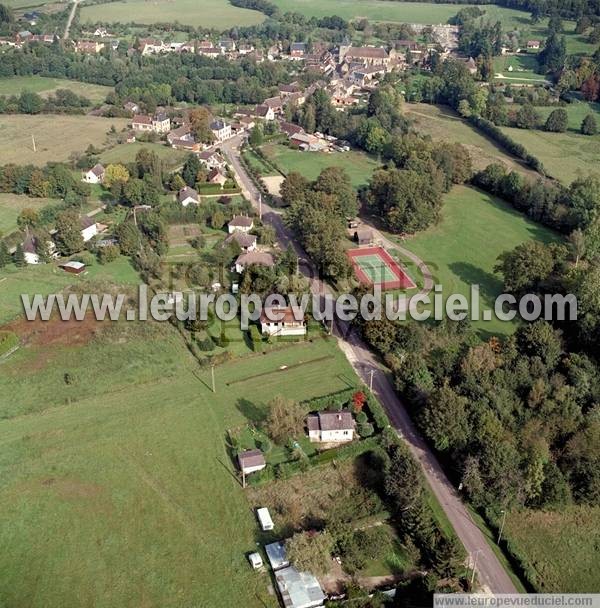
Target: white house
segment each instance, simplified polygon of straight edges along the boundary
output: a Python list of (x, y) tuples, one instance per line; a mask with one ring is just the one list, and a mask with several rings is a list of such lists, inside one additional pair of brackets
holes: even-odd
[(82, 173), (82, 181), (92, 184), (97, 184), (102, 183), (105, 173), (105, 169), (102, 164), (97, 164), (87, 171)]
[(143, 131), (159, 133), (168, 133), (170, 130), (170, 119), (166, 114), (161, 112), (154, 115), (155, 116), (143, 115), (135, 115), (132, 120), (132, 127), (134, 131)]
[(210, 127), (212, 133), (214, 137), (217, 142), (221, 142), (232, 137), (232, 132), (231, 125), (226, 123), (219, 119), (211, 122)]
[(349, 410), (343, 410), (339, 411), (323, 411), (307, 416), (308, 435), (311, 442), (336, 443), (342, 443), (352, 441), (354, 436), (355, 424), (352, 414)]
[(276, 336), (301, 336), (306, 334), (307, 330), (304, 318), (304, 313), (301, 307), (278, 307), (264, 308), (261, 313), (260, 317), (261, 333)]
[(190, 187), (186, 186), (179, 191), (178, 196), (178, 201), (182, 206), (186, 207), (190, 204), (199, 204), (199, 199), (198, 192), (194, 189)]
[[(25, 238), (22, 246), (24, 255), (25, 262), (28, 264), (35, 265), (42, 263), (42, 262), (37, 251), (37, 239), (32, 235), (28, 234)], [(56, 251), (55, 243), (51, 241), (47, 241), (46, 245), (49, 255), (53, 258), (57, 258), (58, 254)]]
[(238, 455), (238, 462), (240, 469), (244, 474), (248, 474), (262, 470), (266, 467), (266, 462), (263, 453), (258, 449), (254, 449), (250, 450), (245, 450)]
[(249, 232), (253, 227), (253, 218), (246, 216), (234, 216), (228, 224), (228, 229), (229, 235), (237, 231), (245, 232)]
[(80, 219), (80, 227), (82, 237), (85, 243), (98, 234), (97, 225), (90, 217), (86, 216), (82, 216)]

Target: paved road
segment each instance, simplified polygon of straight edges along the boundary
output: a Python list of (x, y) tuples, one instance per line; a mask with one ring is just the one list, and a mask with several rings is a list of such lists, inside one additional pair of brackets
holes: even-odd
[[(385, 408), (392, 424), (400, 437), (405, 440), (411, 452), (421, 466), (424, 475), (461, 541), (471, 556), (476, 557), (476, 571), (484, 590), (493, 593), (517, 593), (516, 588), (490, 547), (452, 485), (445, 475), (437, 459), (418, 432), (394, 389), (391, 379), (364, 342), (344, 324), (337, 322), (334, 333), (342, 350), (357, 373), (367, 385), (372, 381), (372, 390)], [(262, 220), (274, 227), (281, 247), (285, 248), (291, 243), (299, 256), (303, 272), (309, 277), (312, 291), (323, 296), (332, 290), (316, 276), (305, 253), (286, 228), (280, 215), (266, 204), (262, 203)], [(221, 145), (222, 149), (236, 174), (246, 197), (258, 208), (259, 202), (259, 192), (239, 161), (239, 146), (242, 139), (238, 136)]]

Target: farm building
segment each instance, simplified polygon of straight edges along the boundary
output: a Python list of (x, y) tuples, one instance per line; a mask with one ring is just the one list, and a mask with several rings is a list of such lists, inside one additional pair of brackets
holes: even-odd
[(243, 253), (236, 259), (234, 267), (237, 273), (242, 273), (247, 266), (256, 265), (269, 267), (273, 267), (275, 263), (273, 256), (269, 253), (264, 252), (252, 251), (253, 252)]
[(372, 230), (367, 228), (358, 228), (354, 233), (354, 239), (358, 244), (360, 246), (371, 246), (374, 240), (374, 235)]
[(326, 443), (330, 442), (341, 443), (352, 441), (354, 435), (355, 423), (351, 412), (347, 410), (339, 411), (323, 411), (307, 416), (308, 435), (311, 442), (319, 442)]
[(93, 219), (88, 216), (82, 216), (80, 219), (80, 224), (81, 234), (84, 242), (86, 242), (98, 234), (97, 224)]

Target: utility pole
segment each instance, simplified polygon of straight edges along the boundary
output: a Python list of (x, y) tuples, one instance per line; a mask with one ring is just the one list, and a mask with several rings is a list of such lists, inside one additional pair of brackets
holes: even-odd
[(212, 389), (213, 393), (216, 393), (215, 380), (214, 369), (214, 365), (211, 365), (211, 373), (212, 385)]
[(33, 134), (31, 135), (32, 139), (32, 143), (34, 154), (36, 151), (36, 147), (34, 135)]
[(373, 379), (374, 371), (375, 370), (371, 369), (370, 372), (369, 390), (371, 393), (372, 391), (373, 383)]
[(258, 197), (259, 209), (259, 219), (262, 220), (262, 195), (259, 191)]
[(497, 544), (500, 545), (501, 539), (506, 518), (506, 510), (502, 509), (504, 510), (501, 510), (502, 516), (503, 514), (500, 528), (498, 536)]
[(471, 586), (473, 585), (474, 581), (476, 568), (477, 558), (479, 553), (482, 552), (482, 549), (477, 549), (474, 554), (474, 558), (472, 566), (472, 575), (470, 581)]

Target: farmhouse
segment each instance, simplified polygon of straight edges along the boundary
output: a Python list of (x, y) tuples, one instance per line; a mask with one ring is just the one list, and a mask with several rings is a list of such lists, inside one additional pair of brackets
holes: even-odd
[(98, 234), (97, 225), (89, 216), (82, 216), (80, 219), (80, 228), (82, 237), (85, 243)]
[(245, 450), (238, 455), (238, 462), (240, 469), (244, 474), (248, 474), (262, 470), (266, 467), (266, 462), (263, 453), (257, 449), (250, 450)]
[(313, 135), (308, 134), (304, 133), (296, 133), (289, 138), (290, 143), (296, 146), (300, 149), (306, 151), (318, 151), (322, 150), (325, 146), (318, 138)]
[(231, 125), (226, 123), (223, 121), (218, 119), (211, 122), (210, 129), (214, 137), (217, 142), (221, 142), (227, 139), (231, 138), (232, 134)]
[(82, 181), (92, 184), (97, 184), (102, 183), (105, 173), (105, 168), (100, 164), (96, 164), (95, 166), (82, 174)]
[(155, 39), (149, 38), (144, 39), (140, 39), (138, 48), (142, 56), (146, 56), (163, 52), (166, 48), (163, 41)]
[(257, 105), (255, 110), (255, 114), (257, 118), (261, 118), (268, 121), (274, 120), (275, 116), (275, 113), (273, 108), (266, 105)]
[(298, 82), (294, 82), (289, 84), (283, 84), (279, 86), (279, 92), (280, 96), (284, 98), (289, 96), (293, 94), (302, 92), (302, 89)]
[(245, 232), (249, 232), (254, 226), (253, 222), (253, 218), (246, 216), (234, 216), (232, 220), (228, 224), (228, 229), (229, 235), (237, 231)]
[(199, 204), (199, 199), (198, 192), (194, 189), (190, 187), (186, 186), (179, 191), (178, 196), (178, 201), (182, 206), (186, 207), (190, 204)]
[(260, 316), (261, 333), (278, 336), (298, 336), (305, 335), (307, 331), (304, 315), (302, 308), (289, 306), (284, 308), (274, 307), (263, 309)]
[(342, 443), (352, 441), (354, 434), (355, 424), (350, 410), (342, 410), (340, 411), (323, 411), (316, 414), (312, 414), (307, 417), (307, 425), (309, 438), (311, 442), (332, 443)]
[(154, 116), (144, 115), (135, 115), (132, 120), (132, 128), (136, 131), (142, 131), (160, 133), (168, 133), (170, 130), (170, 119), (164, 112), (158, 112)]
[(527, 43), (527, 49), (534, 50), (539, 50), (542, 43), (538, 40), (528, 40)]
[(231, 234), (225, 239), (224, 244), (227, 245), (233, 242), (237, 243), (243, 252), (255, 251), (257, 247), (257, 237), (240, 231), (236, 231)]
[(247, 266), (255, 265), (269, 267), (273, 267), (275, 263), (273, 256), (269, 253), (264, 252), (252, 251), (253, 252), (243, 253), (236, 259), (234, 267), (237, 273), (242, 273)]

